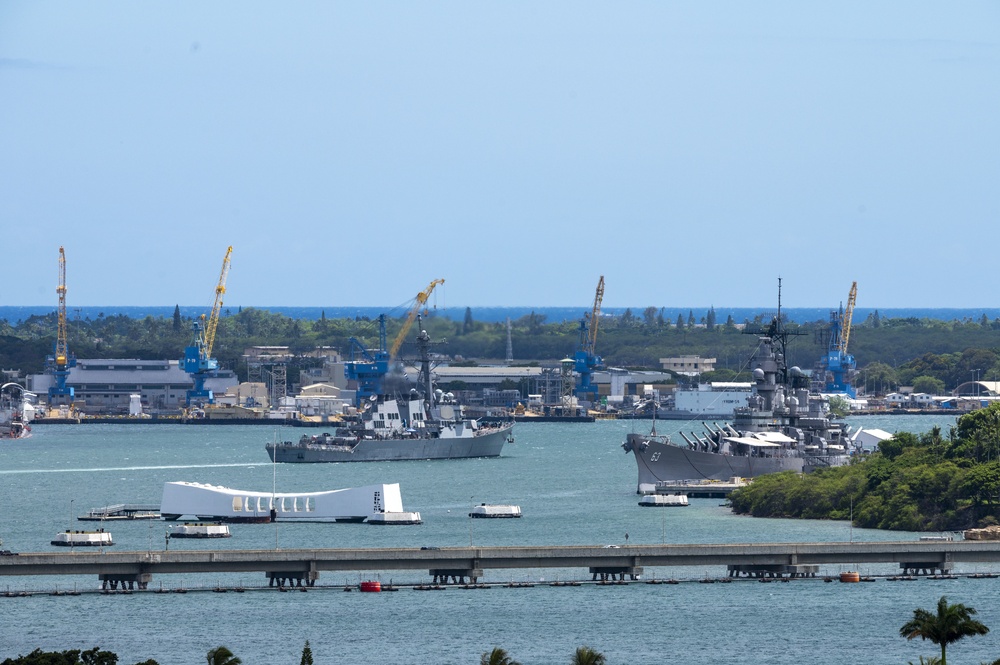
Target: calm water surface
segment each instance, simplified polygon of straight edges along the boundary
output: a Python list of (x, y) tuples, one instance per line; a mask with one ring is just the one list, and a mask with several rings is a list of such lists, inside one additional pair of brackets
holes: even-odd
[[(265, 583), (263, 575), (157, 576), (150, 587), (205, 589), (184, 594), (160, 594), (0, 597), (0, 659), (42, 649), (88, 648), (97, 645), (119, 653), (123, 665), (153, 657), (162, 664), (201, 663), (207, 650), (224, 643), (247, 663), (296, 663), (307, 638), (319, 663), (476, 663), (481, 653), (499, 644), (524, 664), (567, 663), (574, 648), (587, 643), (607, 655), (609, 663), (903, 663), (936, 653), (933, 645), (898, 638), (898, 629), (918, 606), (932, 609), (941, 594), (977, 608), (982, 621), (1000, 631), (1000, 579), (927, 580), (845, 585), (812, 580), (780, 584), (699, 585), (697, 578), (724, 575), (724, 570), (646, 569), (646, 577), (685, 577), (681, 585), (653, 585), (505, 588), (364, 594), (317, 588), (306, 593), (265, 590), (220, 594), (206, 590), (219, 584), (255, 587)], [(0, 445), (0, 537), (14, 551), (52, 551), (49, 541), (60, 529), (82, 527), (74, 518), (92, 508), (115, 503), (159, 503), (163, 482), (180, 480), (212, 483), (248, 490), (315, 491), (383, 482), (400, 482), (405, 509), (421, 511), (424, 525), (381, 529), (363, 524), (234, 525), (228, 541), (171, 541), (171, 549), (440, 546), (547, 544), (624, 544), (651, 543), (815, 541), (914, 539), (918, 534), (852, 529), (844, 522), (762, 520), (733, 515), (715, 499), (693, 500), (689, 509), (649, 510), (637, 507), (635, 461), (619, 445), (629, 431), (649, 429), (650, 421), (611, 421), (588, 424), (526, 424), (515, 427), (516, 440), (499, 459), (351, 464), (271, 465), (264, 450), (265, 441), (298, 437), (303, 429), (243, 426), (206, 427), (121, 425), (37, 426), (31, 440)], [(118, 550), (163, 549), (165, 526), (161, 521), (111, 525)], [(977, 663), (1000, 658), (1000, 640), (992, 634), (960, 642), (948, 651), (954, 663)], [(868, 417), (851, 419), (852, 425), (917, 432), (954, 423), (950, 417)], [(97, 589), (96, 579), (76, 578), (7, 578), (0, 581), (12, 590)], [(488, 582), (585, 578), (581, 569), (486, 572)], [(519, 504), (525, 516), (520, 520), (472, 521), (466, 514), (479, 502)], [(355, 584), (376, 574), (324, 573), (319, 585)], [(422, 573), (399, 571), (393, 582), (429, 582)], [(658, 431), (691, 430), (692, 423), (660, 422)], [(894, 568), (861, 569), (870, 574), (893, 574)]]

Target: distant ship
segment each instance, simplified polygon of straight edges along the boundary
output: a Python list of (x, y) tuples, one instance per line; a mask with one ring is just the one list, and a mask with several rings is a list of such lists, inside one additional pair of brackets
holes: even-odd
[(7, 383), (0, 386), (0, 439), (23, 439), (31, 436), (31, 428), (29, 423), (34, 413), (34, 408), (30, 400), (35, 396), (16, 383)]
[(462, 406), (456, 403), (451, 395), (432, 390), (428, 349), (429, 340), (425, 330), (417, 338), (421, 351), (421, 376), (418, 382), (424, 389), (423, 394), (413, 388), (405, 395), (372, 395), (358, 419), (328, 433), (316, 436), (304, 435), (296, 442), (289, 441), (268, 443), (265, 448), (273, 462), (304, 463), (446, 459), (499, 456), (505, 443), (512, 441), (513, 421), (483, 421), (464, 417)]
[(625, 450), (634, 454), (638, 468), (638, 493), (654, 493), (657, 482), (707, 479), (724, 480), (734, 477), (750, 478), (765, 474), (790, 470), (799, 472), (847, 464), (853, 449), (848, 426), (831, 420), (827, 400), (817, 395), (810, 395), (808, 377), (797, 367), (785, 368), (785, 346), (788, 334), (781, 325), (780, 311), (767, 330), (761, 331), (758, 348), (752, 360), (753, 389), (747, 407), (735, 408), (731, 424), (710, 426), (705, 422), (703, 434), (682, 434), (683, 444), (674, 443), (669, 436), (656, 434), (655, 425), (649, 435), (630, 433), (622, 445)]

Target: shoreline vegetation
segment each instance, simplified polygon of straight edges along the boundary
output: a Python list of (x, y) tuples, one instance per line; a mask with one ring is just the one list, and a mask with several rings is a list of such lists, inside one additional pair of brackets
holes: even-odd
[[(913, 386), (916, 391), (940, 394), (972, 379), (995, 380), (1000, 376), (1000, 320), (985, 316), (952, 320), (880, 317), (876, 310), (852, 327), (850, 352), (859, 362), (854, 384), (869, 394), (886, 394), (901, 386)], [(597, 350), (607, 366), (660, 370), (659, 358), (697, 355), (716, 359), (716, 370), (700, 375), (702, 381), (750, 381), (747, 363), (755, 343), (753, 336), (743, 334), (744, 327), (767, 321), (773, 313), (763, 313), (740, 321), (716, 316), (715, 308), (670, 319), (663, 308), (648, 307), (644, 310), (601, 317)], [(245, 376), (244, 350), (252, 346), (286, 346), (302, 369), (318, 363), (313, 350), (326, 346), (349, 357), (353, 337), (369, 349), (379, 346), (379, 324), (376, 318), (294, 318), (264, 309), (247, 308), (222, 310), (213, 351), (221, 366)], [(123, 314), (68, 317), (68, 347), (77, 358), (161, 360), (181, 357), (191, 340), (193, 319), (175, 306), (173, 316), (131, 318)], [(467, 309), (463, 320), (454, 320), (426, 310), (421, 325), (433, 339), (442, 341), (435, 350), (456, 362), (474, 366), (479, 360), (505, 357), (508, 333), (507, 323), (476, 321), (473, 309)], [(555, 362), (573, 352), (580, 345), (580, 320), (548, 322), (545, 314), (532, 313), (510, 321), (510, 336), (515, 366)], [(0, 366), (26, 373), (41, 373), (54, 345), (58, 324), (56, 312), (11, 322), (0, 318)], [(829, 320), (824, 317), (808, 323), (785, 322), (793, 340), (788, 349), (787, 364), (812, 369), (829, 348)], [(393, 340), (404, 325), (406, 316), (386, 317), (386, 337)], [(415, 345), (403, 340), (400, 358), (414, 356)]]
[(787, 472), (757, 477), (751, 484), (732, 493), (729, 498), (734, 512), (759, 517), (847, 520), (853, 518), (853, 526), (891, 530), (920, 531), (956, 531), (1000, 525), (1000, 403), (960, 416), (955, 426), (945, 433), (938, 427), (919, 435), (903, 431), (880, 443), (876, 451), (845, 466), (819, 470), (806, 474)]

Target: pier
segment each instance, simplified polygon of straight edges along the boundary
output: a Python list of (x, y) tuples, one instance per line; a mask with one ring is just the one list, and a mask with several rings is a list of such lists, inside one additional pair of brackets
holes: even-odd
[(758, 571), (809, 571), (822, 564), (862, 564), (895, 563), (904, 571), (932, 573), (950, 571), (955, 563), (1000, 563), (1000, 541), (908, 541), (904, 542), (872, 542), (583, 546), (399, 548), (235, 550), (25, 553), (0, 556), (0, 576), (90, 575), (125, 586), (145, 588), (155, 575), (203, 573), (261, 573), (270, 581), (293, 586), (314, 586), (322, 572), (365, 571), (423, 571), (437, 579), (444, 577), (460, 582), (468, 578), (474, 583), (488, 570), (575, 568), (585, 570), (594, 579), (637, 578), (645, 567), (703, 566), (728, 566), (730, 575)]

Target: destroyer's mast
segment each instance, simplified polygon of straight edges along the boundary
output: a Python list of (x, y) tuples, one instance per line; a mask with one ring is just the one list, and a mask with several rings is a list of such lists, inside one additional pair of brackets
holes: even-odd
[[(430, 363), (429, 354), (430, 338), (426, 330), (421, 327), (419, 333), (416, 338), (420, 355), (420, 373), (418, 379), (418, 384), (424, 387), (428, 413), (434, 407), (434, 397), (432, 387), (432, 381), (430, 373)], [(420, 326), (421, 320), (418, 316), (418, 326)]]

